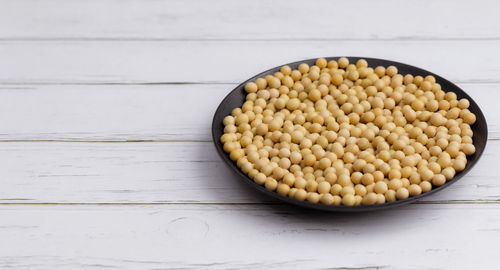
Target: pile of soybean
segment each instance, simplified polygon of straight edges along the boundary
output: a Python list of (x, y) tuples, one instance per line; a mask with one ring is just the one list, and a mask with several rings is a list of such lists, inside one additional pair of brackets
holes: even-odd
[(476, 152), (472, 140), (473, 133), (470, 126), (476, 121), (475, 115), (468, 110), (469, 102), (466, 98), (458, 100), (455, 93), (443, 91), (433, 76), (416, 76), (399, 74), (395, 66), (371, 68), (364, 58), (352, 64), (347, 58), (329, 61), (320, 57), (312, 67), (302, 62), (295, 71), (286, 65), (273, 75), (268, 75), (245, 85), (247, 96), (243, 105), (224, 118), (224, 133), (220, 139), (226, 151), (241, 170), (258, 184), (278, 193), (298, 200), (329, 205), (343, 205), (350, 206), (380, 204), (419, 195), (444, 184), (465, 168), (468, 156)]

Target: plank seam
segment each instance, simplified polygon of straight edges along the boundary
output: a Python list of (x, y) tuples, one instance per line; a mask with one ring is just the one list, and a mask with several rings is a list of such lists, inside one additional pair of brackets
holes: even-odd
[(29, 142), (38, 143), (42, 142), (46, 143), (50, 143), (54, 142), (59, 143), (140, 143), (144, 142), (151, 143), (187, 143), (191, 142), (196, 143), (208, 143), (213, 141), (211, 140), (177, 140), (173, 139), (171, 140), (167, 139), (151, 140), (147, 139), (141, 140), (83, 140), (59, 139), (28, 139), (27, 140), (19, 139), (20, 140), (15, 139), (11, 140), (7, 139), (0, 139), (0, 143), (31, 143)]
[(103, 41), (120, 42), (190, 42), (194, 41), (205, 42), (272, 42), (291, 42), (296, 41), (305, 42), (338, 41), (372, 41), (376, 42), (397, 41), (453, 41), (496, 41), (500, 40), (500, 37), (495, 36), (487, 37), (452, 37), (430, 36), (398, 36), (386, 38), (371, 37), (363, 38), (350, 38), (346, 37), (332, 38), (319, 38), (313, 37), (291, 38), (281, 37), (283, 38), (192, 38), (188, 37), (184, 38), (143, 37), (101, 37), (97, 36), (95, 37), (0, 37), (0, 42), (85, 42), (99, 42)]
[[(170, 81), (133, 82), (69, 82), (51, 82), (35, 81), (21, 82), (11, 81), (13, 82), (3, 81), (5, 82), (0, 81), (0, 86), (27, 86), (25, 85), (36, 86), (40, 85), (47, 86), (90, 86), (140, 86), (173, 85), (231, 85), (238, 86), (241, 82), (208, 81), (194, 81), (190, 82), (186, 81), (175, 81), (169, 82)], [(453, 81), (453, 83), (460, 84), (500, 84), (500, 80), (496, 80), (477, 80)]]
[[(67, 202), (63, 203), (51, 202), (42, 202), (38, 203), (34, 202), (0, 202), (0, 206), (134, 206), (163, 205), (167, 206), (170, 205), (189, 205), (212, 206), (223, 206), (227, 205), (234, 206), (247, 206), (270, 205), (290, 205), (285, 203), (273, 202), (256, 202), (254, 203), (250, 202), (234, 203), (212, 202), (214, 203), (206, 202), (159, 202), (137, 203), (117, 203), (97, 202), (93, 203), (75, 202)], [(500, 200), (443, 200), (439, 201), (423, 201), (411, 203), (417, 205), (483, 205), (500, 204)]]
[[(211, 143), (213, 140), (171, 140), (167, 139), (151, 140), (146, 139), (142, 140), (80, 140), (58, 139), (41, 139), (39, 140), (35, 139), (31, 140), (29, 139), (25, 140), (21, 139), (17, 140), (16, 139), (10, 140), (6, 139), (4, 140), (0, 139), (0, 143), (59, 143)], [(488, 138), (488, 141), (499, 141), (500, 138)]]

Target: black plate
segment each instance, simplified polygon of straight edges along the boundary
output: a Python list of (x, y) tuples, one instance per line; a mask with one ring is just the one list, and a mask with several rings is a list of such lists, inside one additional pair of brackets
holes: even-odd
[[(432, 75), (436, 78), (437, 83), (441, 84), (443, 91), (448, 92), (450, 91), (455, 92), (458, 98), (467, 98), (470, 102), (469, 110), (476, 115), (476, 122), (470, 127), (473, 131), (473, 141), (476, 151), (473, 155), (467, 157), (468, 161), (464, 170), (456, 174), (454, 178), (448, 181), (443, 185), (439, 187), (435, 187), (430, 191), (417, 196), (406, 199), (382, 204), (378, 204), (363, 206), (326, 205), (319, 203), (316, 204), (305, 201), (301, 201), (280, 195), (276, 192), (267, 190), (266, 188), (257, 184), (237, 167), (236, 163), (231, 160), (228, 154), (223, 151), (223, 144), (219, 141), (224, 129), (223, 120), (224, 117), (231, 114), (232, 110), (237, 107), (241, 107), (245, 100), (246, 94), (244, 87), (246, 83), (279, 71), (282, 65), (263, 72), (243, 82), (227, 95), (218, 107), (213, 119), (212, 128), (212, 134), (214, 143), (217, 151), (223, 160), (240, 179), (259, 191), (279, 200), (299, 206), (329, 211), (356, 212), (384, 209), (413, 202), (448, 187), (469, 172), (479, 159), (483, 152), (486, 145), (488, 133), (487, 124), (484, 115), (474, 100), (461, 89), (451, 82), (431, 72), (416, 67), (401, 63), (387, 60), (373, 58), (359, 57), (347, 57), (351, 63), (355, 63), (358, 59), (363, 59), (367, 60), (370, 67), (382, 66), (386, 67), (392, 65), (397, 66), (399, 74), (411, 74), (415, 76), (419, 75), (423, 76)], [(299, 64), (304, 63), (311, 65), (315, 64), (316, 59), (310, 59), (287, 64), (293, 69), (297, 68)], [(328, 57), (327, 60), (336, 60), (340, 57)]]

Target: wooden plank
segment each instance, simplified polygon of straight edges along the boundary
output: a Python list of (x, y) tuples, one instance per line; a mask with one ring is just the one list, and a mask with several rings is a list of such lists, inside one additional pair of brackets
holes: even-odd
[(500, 204), (490, 205), (412, 205), (386, 211), (356, 214), (339, 214), (306, 211), (292, 207), (275, 205), (169, 206), (1, 206), (0, 235), (3, 243), (0, 247), (0, 268), (51, 269), (85, 268), (94, 269), (110, 268), (129, 269), (309, 269), (480, 269), (494, 269), (497, 264), (493, 258), (500, 256), (497, 240), (500, 236)]
[(500, 22), (497, 18), (498, 2), (493, 0), (469, 1), (455, 1), (451, 0), (433, 1), (429, 0), (421, 1), (402, 2), (390, 0), (380, 1), (330, 1), (324, 0), (307, 3), (297, 0), (289, 1), (281, 0), (270, 3), (264, 0), (243, 2), (227, 0), (214, 2), (201, 0), (179, 1), (131, 1), (110, 0), (74, 1), (56, 0), (39, 2), (34, 0), (27, 1), (2, 1), (0, 12), (0, 37), (6, 39), (83, 39), (258, 39), (436, 39), (499, 38)]
[(207, 83), (205, 82), (237, 83), (272, 67), (299, 60), (324, 56), (355, 55), (389, 59), (421, 67), (456, 82), (499, 82), (500, 74), (500, 55), (498, 51), (500, 40), (454, 40), (358, 41), (354, 40), (324, 41), (319, 40), (307, 41), (284, 40), (284, 41), (99, 41), (0, 41), (0, 84), (28, 84), (32, 83), (53, 84), (163, 83), (180, 82)]
[[(186, 140), (211, 141), (210, 129), (213, 115), (219, 103), (236, 85), (215, 84), (217, 85), (130, 85), (123, 86), (45, 85), (0, 86), (0, 140), (61, 140), (84, 141), (169, 140)], [(476, 100), (486, 116), (489, 126), (490, 138), (500, 138), (500, 116), (496, 103), (500, 98), (500, 84), (462, 84), (463, 89)]]
[(210, 140), (209, 133), (211, 118), (218, 104), (234, 85), (173, 85), (139, 86), (50, 86), (29, 85), (31, 86), (5, 86), (0, 92), (0, 139), (5, 140), (111, 140), (115, 141), (128, 140)]
[[(0, 202), (7, 203), (196, 203), (258, 203), (277, 202), (272, 199), (261, 195), (234, 176), (217, 155), (212, 143), (189, 142), (133, 143), (7, 143), (0, 143), (0, 159), (3, 163), (4, 170), (0, 170)], [(498, 202), (500, 198), (500, 182), (498, 171), (492, 170), (497, 164), (500, 157), (500, 140), (489, 141), (483, 157), (467, 176), (445, 190), (428, 197), (424, 201), (437, 203), (455, 201), (483, 201)]]

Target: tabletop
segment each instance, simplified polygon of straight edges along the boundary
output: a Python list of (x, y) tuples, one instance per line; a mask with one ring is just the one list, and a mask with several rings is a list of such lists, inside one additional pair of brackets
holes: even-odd
[[(0, 269), (15, 269), (306, 269), (493, 269), (500, 252), (500, 174), (496, 167), (500, 158), (500, 33), (499, 2), (491, 0), (465, 1), (446, 0), (434, 1), (302, 1), (296, 0), (262, 1), (198, 0), (176, 1), (89, 0), (85, 1), (49, 0), (0, 1), (0, 251)], [(384, 211), (352, 214), (316, 212), (285, 205), (255, 192), (233, 177), (217, 155), (210, 136), (211, 119), (219, 102), (240, 82), (262, 71), (281, 64), (316, 57), (342, 55), (383, 58), (410, 64), (432, 71), (458, 84), (480, 105), (489, 124), (489, 140), (483, 157), (468, 175), (453, 185), (416, 203)]]

